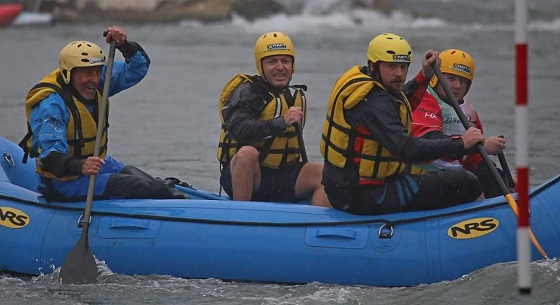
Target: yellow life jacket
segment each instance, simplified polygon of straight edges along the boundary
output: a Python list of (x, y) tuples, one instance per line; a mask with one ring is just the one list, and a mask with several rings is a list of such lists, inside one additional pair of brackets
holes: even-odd
[[(296, 163), (300, 157), (300, 149), (296, 131), (294, 126), (287, 126), (286, 130), (280, 135), (269, 139), (250, 144), (258, 149), (260, 154), (259, 157), (260, 165), (264, 167), (276, 169), (284, 165)], [(247, 82), (254, 83), (251, 76), (243, 74), (239, 74), (234, 77), (225, 85), (220, 97), (219, 103), (221, 124), (220, 139), (217, 152), (217, 158), (223, 164), (229, 162), (241, 145), (227, 135), (225, 119), (222, 113), (222, 109), (227, 105), (229, 96), (240, 85)], [(259, 120), (268, 120), (282, 116), (288, 111), (289, 107), (284, 94), (276, 94), (272, 92), (268, 92), (270, 96), (269, 101), (260, 115)], [(295, 102), (293, 106), (302, 107), (304, 114), (302, 125), (304, 125), (306, 112), (306, 101), (304, 93), (300, 86), (294, 86), (295, 92), (294, 98)]]
[[(361, 71), (358, 65), (348, 70), (338, 79), (333, 88), (329, 102), (328, 109), (322, 132), (320, 143), (320, 151), (326, 161), (339, 168), (344, 168), (349, 160), (354, 163), (359, 173), (360, 184), (382, 184), (385, 179), (404, 171), (406, 165), (398, 160), (376, 140), (372, 137), (370, 132), (363, 126), (352, 127), (345, 119), (344, 111), (352, 108), (362, 101), (369, 92), (376, 86), (386, 91), (383, 86)], [(411, 107), (406, 96), (402, 93), (402, 99), (394, 99), (399, 106), (400, 117), (403, 125), (407, 127), (409, 134), (411, 127)]]
[[(20, 145), (26, 153), (25, 160), (28, 153), (32, 158), (37, 156), (42, 152), (37, 148), (32, 148), (30, 124), (30, 116), (32, 108), (53, 93), (60, 95), (68, 109), (71, 115), (68, 123), (66, 136), (69, 150), (68, 154), (76, 156), (83, 160), (94, 154), (95, 141), (97, 133), (97, 120), (101, 107), (101, 93), (98, 89), (94, 111), (95, 118), (85, 105), (75, 97), (71, 93), (69, 86), (64, 83), (59, 68), (44, 78), (27, 93), (26, 100), (26, 112), (28, 128), (28, 133), (20, 143)], [(40, 158), (37, 158), (37, 167), (36, 171), (40, 174), (48, 178), (55, 178), (59, 180), (72, 180), (77, 176), (57, 177), (51, 173), (43, 170)], [(99, 158), (104, 158), (107, 150), (107, 133), (108, 123), (106, 123), (104, 129), (100, 150)]]

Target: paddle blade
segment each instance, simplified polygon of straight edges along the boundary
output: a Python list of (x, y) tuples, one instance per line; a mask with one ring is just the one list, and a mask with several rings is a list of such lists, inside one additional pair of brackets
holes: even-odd
[(88, 239), (83, 233), (81, 238), (73, 249), (69, 253), (65, 259), (61, 268), (60, 277), (63, 284), (87, 284), (96, 283), (97, 279), (97, 265), (93, 254), (89, 246)]

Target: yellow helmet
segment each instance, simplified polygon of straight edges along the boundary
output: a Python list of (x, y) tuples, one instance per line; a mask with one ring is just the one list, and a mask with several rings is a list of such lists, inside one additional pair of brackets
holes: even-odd
[(475, 71), (475, 66), (474, 61), (470, 55), (466, 52), (461, 50), (455, 49), (449, 49), (440, 53), (441, 65), (441, 73), (448, 73), (464, 77), (471, 81), (473, 80)]
[[(463, 77), (467, 79), (472, 83), (473, 79), (474, 79), (475, 67), (474, 61), (470, 55), (466, 52), (461, 50), (455, 49), (449, 49), (442, 51), (439, 55), (441, 62), (441, 67), (440, 69), (442, 73), (447, 73)], [(437, 84), (438, 80), (437, 76), (434, 75), (430, 81), (430, 86), (434, 88)]]
[(66, 45), (61, 51), (59, 55), (59, 66), (65, 83), (70, 83), (70, 78), (71, 70), (76, 67), (83, 67), (102, 66), (106, 64), (106, 57), (102, 49), (95, 44), (87, 41), (75, 41)]
[(279, 32), (270, 32), (264, 34), (256, 41), (255, 48), (255, 57), (256, 67), (259, 75), (263, 76), (261, 61), (264, 57), (276, 55), (290, 55), (293, 59), (293, 67), (295, 71), (295, 53), (293, 44), (290, 38), (285, 33)]
[(413, 59), (412, 49), (406, 40), (400, 36), (389, 33), (384, 33), (377, 36), (370, 41), (367, 52), (367, 56), (368, 60), (375, 63), (379, 61), (401, 63), (411, 63)]

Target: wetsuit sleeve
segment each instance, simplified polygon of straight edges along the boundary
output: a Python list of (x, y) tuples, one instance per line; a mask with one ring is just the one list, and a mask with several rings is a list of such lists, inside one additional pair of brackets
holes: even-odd
[(424, 77), (420, 70), (415, 77), (404, 85), (403, 91), (409, 100), (412, 110), (416, 109), (421, 102), (423, 98), (426, 93), (427, 87), (429, 83), (429, 79)]
[(83, 164), (78, 157), (67, 155), (57, 152), (52, 152), (41, 160), (43, 164), (43, 169), (54, 174), (54, 175), (58, 177), (71, 176), (77, 176), (82, 175), (82, 170)]
[(135, 55), (136, 55), (136, 53), (140, 51), (144, 57), (148, 60), (148, 65), (149, 63), (149, 59), (147, 55), (143, 49), (138, 43), (129, 41), (126, 41), (125, 43), (116, 47), (127, 61)]
[[(118, 47), (126, 61), (115, 61), (113, 65), (110, 88), (109, 96), (112, 96), (139, 83), (147, 74), (150, 63), (150, 59), (140, 45), (134, 42), (128, 42), (123, 45)], [(104, 84), (106, 66), (104, 66), (102, 73), (100, 88), (103, 88), (103, 82)]]
[(352, 111), (358, 118), (359, 122), (366, 125), (367, 129), (371, 132), (373, 137), (379, 142), (397, 158), (403, 162), (420, 162), (433, 160), (442, 157), (446, 157), (457, 159), (466, 153), (463, 147), (464, 145), (462, 139), (442, 138), (444, 139), (428, 139), (416, 138), (408, 134), (408, 130), (401, 122), (398, 108), (392, 98), (388, 93), (371, 96), (371, 92), (367, 99), (370, 100), (358, 104)]
[(222, 112), (225, 121), (227, 134), (233, 139), (242, 144), (249, 144), (280, 135), (286, 129), (286, 125), (283, 117), (266, 120), (260, 119), (261, 113), (268, 102), (268, 96), (263, 92), (256, 89), (248, 83), (241, 85), (233, 91), (229, 98), (227, 106)]
[(51, 152), (55, 151), (68, 154), (68, 147), (66, 135), (66, 127), (69, 121), (69, 113), (61, 97), (57, 93), (53, 93), (33, 107), (30, 114), (30, 125), (33, 135), (32, 139), (33, 145), (39, 152), (39, 158), (44, 158)]
[(43, 163), (44, 169), (58, 176), (73, 175), (81, 175), (81, 170), (82, 166), (80, 160), (76, 157), (68, 156), (68, 147), (66, 135), (66, 127), (68, 123), (70, 115), (61, 97), (57, 94), (53, 93), (32, 108), (30, 115), (30, 124), (33, 135), (32, 139), (34, 147), (37, 147), (40, 153), (38, 157)]

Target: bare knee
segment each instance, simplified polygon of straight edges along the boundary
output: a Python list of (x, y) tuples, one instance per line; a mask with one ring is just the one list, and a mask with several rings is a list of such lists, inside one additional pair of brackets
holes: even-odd
[(315, 190), (312, 196), (311, 201), (312, 205), (325, 207), (332, 208), (332, 206), (329, 201), (328, 198), (327, 194), (326, 194), (323, 186), (321, 186), (321, 187)]
[(304, 165), (298, 176), (296, 183), (296, 195), (300, 198), (310, 198), (312, 205), (332, 208), (332, 207), (325, 192), (324, 187), (321, 182), (322, 174), (323, 164), (310, 162)]
[(296, 183), (296, 187), (300, 186), (305, 189), (310, 189), (314, 190), (318, 188), (322, 187), (321, 181), (322, 175), (323, 164), (310, 162), (304, 165), (301, 170), (298, 176)]
[(251, 146), (242, 146), (236, 153), (232, 160), (232, 169), (237, 166), (244, 166), (242, 167), (258, 165), (259, 152), (258, 151), (255, 147)]
[(237, 152), (232, 159), (230, 164), (233, 198), (235, 200), (251, 200), (252, 196), (253, 190), (258, 189), (260, 182), (259, 151), (255, 147), (249, 146), (242, 146)]

